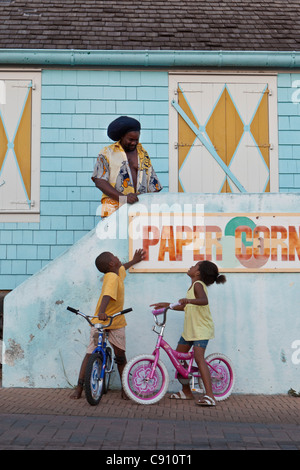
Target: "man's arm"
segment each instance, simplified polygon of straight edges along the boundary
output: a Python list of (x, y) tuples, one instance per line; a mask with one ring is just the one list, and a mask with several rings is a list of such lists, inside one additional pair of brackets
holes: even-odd
[(146, 254), (146, 252), (142, 249), (138, 249), (140, 250), (136, 250), (134, 255), (131, 261), (128, 262), (123, 264), (123, 265), (126, 270), (130, 268), (132, 266), (138, 263), (144, 259)]
[(125, 195), (118, 191), (107, 181), (103, 179), (99, 178), (94, 178), (94, 182), (97, 188), (109, 197), (117, 201), (118, 202), (120, 202), (119, 198), (126, 198), (126, 202), (130, 204), (132, 204), (138, 201), (138, 197), (135, 193), (131, 193), (127, 195)]

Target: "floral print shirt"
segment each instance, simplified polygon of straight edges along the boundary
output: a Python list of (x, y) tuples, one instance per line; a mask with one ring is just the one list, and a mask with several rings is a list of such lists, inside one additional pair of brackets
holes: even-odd
[[(134, 187), (128, 160), (125, 152), (119, 142), (106, 146), (100, 152), (97, 159), (92, 177), (93, 181), (99, 178), (108, 182), (118, 191), (125, 195), (132, 193), (140, 194), (160, 191), (162, 188), (154, 169), (153, 169), (149, 155), (139, 142), (137, 146), (138, 160), (138, 167), (136, 191)], [(103, 194), (101, 201), (104, 204), (111, 204), (115, 207), (107, 214), (101, 215), (108, 215), (119, 207), (119, 203), (115, 201)]]

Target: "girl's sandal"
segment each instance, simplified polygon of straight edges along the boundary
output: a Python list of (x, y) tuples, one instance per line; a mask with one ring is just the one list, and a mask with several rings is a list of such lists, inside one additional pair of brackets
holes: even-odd
[(169, 398), (171, 399), (188, 400), (193, 400), (193, 396), (189, 396), (185, 394), (181, 389), (178, 393), (175, 393), (171, 394)]
[(197, 403), (197, 405), (202, 406), (216, 406), (216, 404), (215, 400), (207, 395), (204, 395)]

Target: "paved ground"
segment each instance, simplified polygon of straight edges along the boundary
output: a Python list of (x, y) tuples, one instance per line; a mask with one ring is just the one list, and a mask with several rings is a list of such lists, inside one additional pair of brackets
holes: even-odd
[[(138, 405), (130, 401), (121, 400), (120, 391), (109, 391), (97, 407), (90, 406), (84, 398), (75, 401), (70, 399), (71, 389), (48, 389), (0, 388), (0, 450), (35, 449), (52, 450), (65, 449), (114, 451), (118, 453), (100, 454), (106, 459), (113, 455), (120, 456), (127, 450), (131, 456), (143, 451), (149, 451), (149, 456), (163, 450), (188, 455), (194, 450), (300, 450), (300, 398), (285, 395), (269, 396), (243, 395), (233, 395), (227, 400), (212, 408), (203, 408), (195, 405), (194, 401), (175, 401), (166, 397), (155, 405)], [(189, 463), (186, 459), (183, 463)]]

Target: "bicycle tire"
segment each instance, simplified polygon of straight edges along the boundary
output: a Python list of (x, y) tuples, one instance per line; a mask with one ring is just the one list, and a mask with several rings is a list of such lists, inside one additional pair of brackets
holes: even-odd
[(128, 397), (138, 404), (150, 405), (160, 401), (168, 390), (169, 380), (168, 371), (162, 361), (158, 361), (154, 376), (150, 381), (145, 380), (151, 369), (154, 359), (154, 355), (140, 355), (131, 359), (125, 366), (122, 377), (122, 382), (123, 388)]
[(221, 378), (217, 376), (215, 372), (209, 367), (212, 381), (212, 387), (214, 396), (216, 401), (222, 401), (227, 399), (231, 395), (235, 382), (235, 375), (233, 366), (231, 360), (225, 355), (221, 353), (212, 353), (204, 359), (215, 368), (220, 375), (221, 373)]
[(109, 388), (110, 381), (111, 377), (111, 373), (113, 372), (113, 362), (114, 362), (112, 354), (112, 349), (109, 347), (107, 347), (106, 350), (106, 363), (104, 379), (103, 388), (103, 394), (106, 394)]
[(87, 364), (86, 368), (85, 377), (85, 393), (87, 401), (90, 405), (95, 406), (99, 403), (101, 399), (103, 394), (104, 384), (104, 380), (100, 379), (100, 376), (103, 362), (102, 355), (98, 353), (93, 353), (90, 357)]

